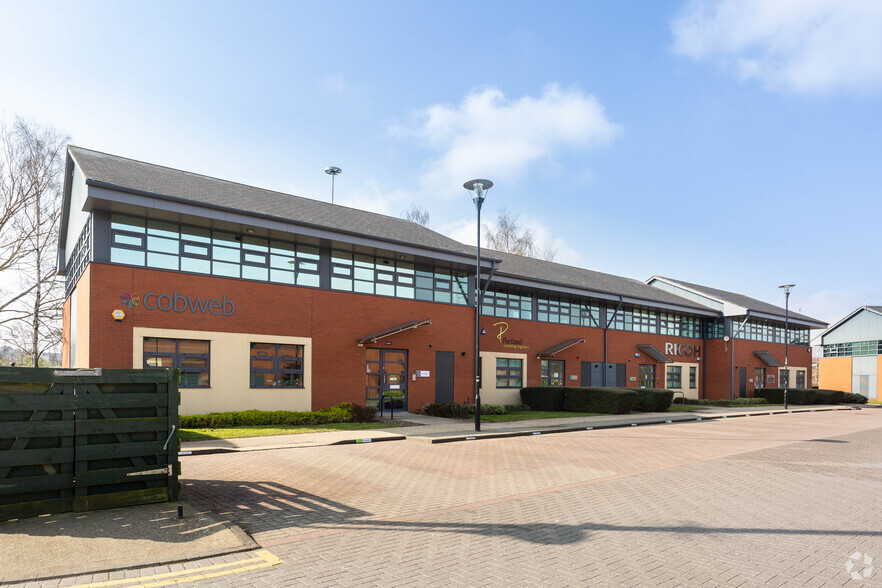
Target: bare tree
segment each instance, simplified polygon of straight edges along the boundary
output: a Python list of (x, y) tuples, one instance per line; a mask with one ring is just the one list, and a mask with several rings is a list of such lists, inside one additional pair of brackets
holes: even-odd
[(408, 209), (402, 212), (402, 218), (408, 220), (425, 227), (429, 226), (430, 217), (429, 212), (425, 209), (413, 203)]
[(11, 129), (4, 125), (0, 129), (3, 159), (0, 169), (0, 199), (10, 232), (0, 239), (0, 269), (9, 284), (9, 271), (17, 274), (18, 280), (14, 287), (0, 298), (0, 324), (4, 329), (4, 338), (15, 348), (27, 354), (31, 365), (38, 366), (43, 352), (60, 342), (60, 319), (63, 293), (56, 275), (56, 257), (65, 145), (69, 139), (50, 127), (43, 127), (16, 117)]
[(493, 228), (486, 224), (483, 225), (483, 232), (489, 249), (530, 257), (539, 257), (552, 262), (556, 254), (556, 248), (550, 241), (541, 250), (536, 243), (535, 236), (532, 230), (528, 228), (522, 228), (519, 221), (519, 216), (509, 213), (505, 208), (501, 208), (498, 213), (496, 222)]

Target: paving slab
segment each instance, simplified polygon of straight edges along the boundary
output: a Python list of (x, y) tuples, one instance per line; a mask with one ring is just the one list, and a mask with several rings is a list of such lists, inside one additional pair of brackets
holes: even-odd
[[(205, 508), (186, 501), (181, 501), (107, 510), (49, 515), (0, 523), (0, 585), (9, 583), (165, 564), (232, 553), (257, 548), (256, 543), (238, 527)], [(183, 506), (184, 518), (177, 519), (178, 505)]]

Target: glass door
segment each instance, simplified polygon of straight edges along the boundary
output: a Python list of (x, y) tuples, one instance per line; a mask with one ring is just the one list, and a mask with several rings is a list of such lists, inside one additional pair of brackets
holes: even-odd
[(644, 388), (655, 388), (655, 365), (651, 364), (641, 364), (639, 367), (639, 387)]
[(384, 408), (394, 408), (398, 410), (406, 410), (407, 404), (407, 350), (379, 349), (366, 349), (366, 406), (379, 407), (380, 398), (385, 395)]

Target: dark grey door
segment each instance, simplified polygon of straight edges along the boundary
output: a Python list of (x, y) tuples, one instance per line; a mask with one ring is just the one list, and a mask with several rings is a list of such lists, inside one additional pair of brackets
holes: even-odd
[(436, 351), (435, 376), (435, 402), (439, 403), (444, 402), (454, 402), (454, 352), (446, 351)]
[(743, 398), (746, 397), (747, 389), (747, 368), (742, 366), (739, 370), (739, 397)]
[(626, 363), (581, 362), (581, 377), (584, 386), (595, 387), (622, 387), (626, 386)]

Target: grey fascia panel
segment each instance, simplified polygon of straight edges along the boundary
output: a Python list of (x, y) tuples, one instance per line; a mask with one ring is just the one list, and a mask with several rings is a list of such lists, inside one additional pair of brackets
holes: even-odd
[(716, 318), (720, 317), (720, 313), (711, 309), (694, 307), (647, 299), (596, 290), (591, 290), (555, 283), (537, 280), (533, 280), (506, 275), (501, 275), (497, 273), (493, 282), (532, 288), (551, 289), (557, 292), (618, 302), (620, 300), (627, 303), (651, 307), (666, 310), (671, 310)]
[[(88, 179), (89, 190), (87, 200), (87, 209), (104, 209), (101, 203), (108, 202), (125, 204), (145, 209), (152, 209), (243, 225), (307, 236), (350, 244), (387, 250), (394, 248), (395, 252), (466, 265), (474, 264), (476, 259), (469, 254), (435, 249), (401, 242), (380, 240), (361, 235), (326, 229), (286, 221), (261, 215), (255, 216), (218, 207), (198, 205), (178, 199), (138, 193), (114, 187), (105, 186)], [(496, 260), (482, 256), (481, 261), (482, 268), (491, 269)]]
[(57, 273), (60, 275), (66, 275), (66, 251), (67, 227), (70, 210), (73, 170), (74, 162), (71, 155), (68, 150), (66, 154), (66, 159), (64, 176), (62, 210), (60, 220), (57, 257)]

